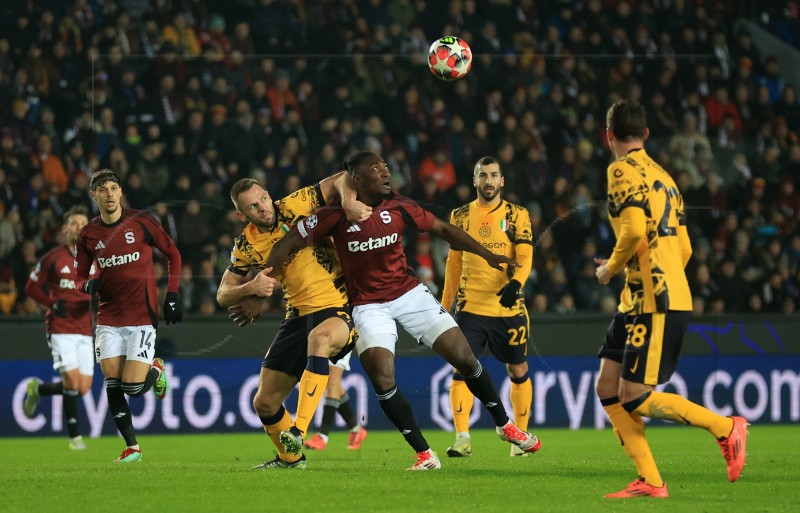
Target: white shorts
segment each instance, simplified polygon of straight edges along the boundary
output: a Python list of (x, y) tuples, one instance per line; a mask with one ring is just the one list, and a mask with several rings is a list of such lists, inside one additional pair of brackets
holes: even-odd
[(60, 373), (73, 370), (78, 368), (80, 374), (88, 376), (93, 376), (95, 364), (93, 356), (94, 351), (93, 344), (93, 340), (91, 336), (76, 334), (50, 334), (46, 337), (51, 351), (53, 362), (53, 368)]
[(394, 353), (396, 343), (398, 339), (396, 321), (400, 323), (406, 331), (420, 343), (430, 348), (440, 335), (457, 325), (454, 319), (425, 286), (421, 284), (395, 300), (385, 303), (378, 303), (355, 306), (353, 310), (354, 324), (360, 336), (355, 346), (359, 356), (364, 350), (374, 347), (382, 347)]
[(340, 359), (335, 363), (328, 362), (333, 366), (343, 369), (345, 371), (350, 371), (350, 362), (352, 351), (349, 351), (345, 356)]
[(137, 361), (152, 364), (155, 352), (156, 331), (153, 325), (117, 327), (98, 325), (96, 329), (96, 362), (106, 359), (121, 356), (125, 356), (127, 360)]

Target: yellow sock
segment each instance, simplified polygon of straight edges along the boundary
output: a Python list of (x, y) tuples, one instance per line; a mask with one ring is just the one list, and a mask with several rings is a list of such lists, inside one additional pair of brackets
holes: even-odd
[(468, 388), (464, 380), (459, 380), (453, 379), (451, 384), (450, 395), (451, 408), (453, 416), (454, 426), (457, 433), (469, 431), (469, 420), (470, 414), (474, 401), (474, 397)]
[(299, 388), (298, 402), (296, 415), (294, 425), (305, 435), (312, 420), (314, 414), (324, 394), (329, 378), (329, 374), (318, 374), (306, 369), (301, 377)]
[(284, 410), (284, 415), (277, 423), (263, 426), (265, 431), (278, 451), (279, 457), (284, 461), (291, 463), (298, 461), (302, 456), (302, 454), (294, 455), (283, 451), (283, 447), (279, 439), (280, 433), (290, 428), (292, 424), (289, 412)]
[(727, 437), (732, 431), (733, 419), (719, 415), (676, 394), (653, 391), (646, 400), (639, 405), (634, 412), (643, 416), (668, 420), (704, 428), (710, 432), (717, 438)]
[(644, 424), (641, 416), (628, 413), (618, 400), (612, 404), (603, 406), (609, 417), (616, 436), (626, 453), (633, 461), (637, 469), (638, 475), (644, 478), (645, 482), (653, 486), (659, 487), (663, 485), (663, 482), (644, 434)]
[(520, 384), (512, 382), (510, 389), (510, 399), (514, 415), (514, 422), (517, 427), (526, 432), (527, 430), (531, 413), (532, 395), (532, 384), (529, 378), (524, 382)]

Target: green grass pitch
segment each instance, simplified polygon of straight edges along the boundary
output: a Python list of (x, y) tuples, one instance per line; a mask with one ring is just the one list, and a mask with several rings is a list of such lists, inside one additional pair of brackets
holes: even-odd
[(233, 512), (505, 512), (648, 512), (652, 511), (703, 512), (794, 512), (800, 509), (800, 429), (796, 426), (750, 426), (748, 465), (738, 483), (729, 484), (720, 450), (706, 431), (681, 427), (649, 427), (648, 438), (671, 496), (668, 500), (636, 499), (613, 501), (603, 499), (602, 494), (619, 490), (635, 477), (635, 470), (610, 431), (546, 429), (536, 430), (543, 442), (543, 450), (529, 458), (510, 458), (508, 445), (499, 441), (491, 431), (473, 431), (473, 458), (447, 459), (445, 452), (453, 434), (428, 429), (425, 436), (443, 460), (442, 471), (405, 472), (415, 456), (398, 433), (371, 431), (361, 451), (346, 451), (346, 432), (333, 432), (327, 451), (308, 451), (309, 465), (306, 471), (250, 470), (250, 466), (272, 458), (272, 447), (265, 434), (139, 435), (144, 460), (129, 465), (111, 463), (124, 447), (121, 439), (112, 436), (87, 441), (91, 449), (79, 453), (68, 450), (66, 438), (0, 439), (0, 511), (7, 512)]

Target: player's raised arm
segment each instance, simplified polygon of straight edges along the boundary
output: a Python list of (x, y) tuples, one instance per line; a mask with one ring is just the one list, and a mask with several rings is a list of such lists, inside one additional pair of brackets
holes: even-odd
[(515, 267), (520, 267), (517, 262), (503, 255), (499, 255), (492, 252), (485, 248), (463, 230), (448, 223), (438, 218), (434, 218), (434, 223), (429, 231), (435, 234), (450, 243), (451, 247), (458, 251), (465, 251), (476, 254), (485, 259), (490, 266), (498, 270), (504, 271), (503, 264)]
[(342, 170), (330, 177), (324, 179), (319, 184), (327, 202), (328, 195), (326, 188), (332, 189), (331, 196), (335, 196), (341, 203), (348, 221), (359, 223), (366, 221), (372, 213), (372, 207), (366, 205), (357, 199), (356, 189), (352, 178), (347, 170), (348, 162), (344, 162), (335, 168)]

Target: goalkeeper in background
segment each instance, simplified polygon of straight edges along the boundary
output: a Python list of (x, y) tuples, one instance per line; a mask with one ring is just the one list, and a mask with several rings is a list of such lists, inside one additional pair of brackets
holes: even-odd
[[(447, 260), (442, 302), (445, 307), (451, 308), (455, 302), (455, 319), (465, 335), (474, 354), (480, 356), (487, 345), (498, 360), (505, 363), (511, 382), (510, 398), (514, 414), (514, 422), (522, 431), (527, 431), (532, 401), (532, 389), (527, 360), (527, 342), (529, 331), (529, 318), (521, 290), (531, 271), (533, 256), (532, 229), (529, 214), (525, 208), (502, 199), (501, 193), (505, 181), (497, 159), (487, 156), (478, 160), (474, 168), (473, 183), (477, 191), (477, 199), (452, 211), (450, 223), (464, 230), (490, 251), (516, 260), (521, 265), (504, 273), (490, 267), (484, 259), (473, 254), (450, 250)], [(469, 419), (474, 400), (461, 374), (454, 372), (450, 392), (450, 398), (456, 435), (455, 443), (446, 450), (449, 457), (469, 457), (472, 453), (469, 429)], [(511, 456), (528, 456), (525, 452), (512, 445)]]

